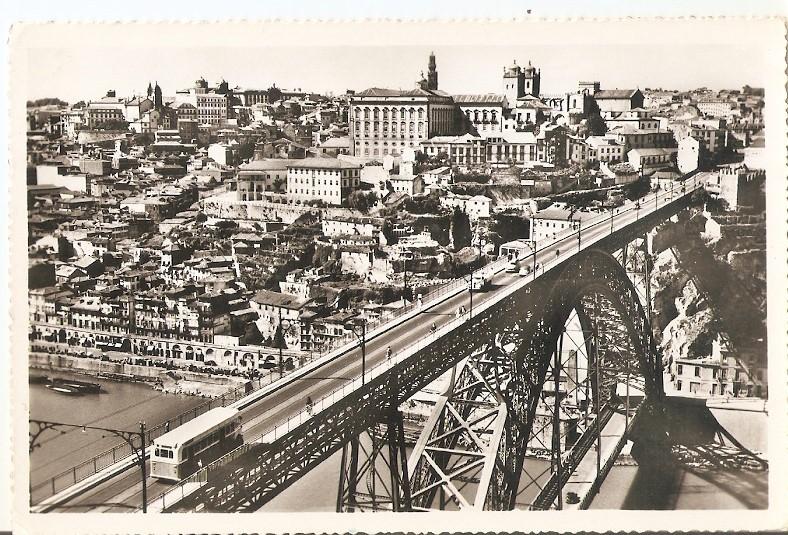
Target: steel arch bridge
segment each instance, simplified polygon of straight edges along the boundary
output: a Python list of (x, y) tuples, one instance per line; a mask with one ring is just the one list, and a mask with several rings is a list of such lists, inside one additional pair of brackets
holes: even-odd
[[(527, 503), (533, 508), (561, 507), (563, 487), (597, 441), (597, 480), (600, 474), (601, 428), (622, 409), (621, 386), (625, 384), (627, 431), (635, 415), (630, 404), (630, 387), (640, 393), (631, 397), (649, 404), (662, 400), (662, 365), (638, 290), (628, 276), (634, 271), (649, 268), (647, 255), (629, 242), (618, 245), (621, 262), (599, 248), (586, 250), (478, 314), (471, 321), (432, 342), (270, 443), (246, 444), (227, 461), (204, 472), (195, 488), (171, 505), (162, 503), (164, 511), (255, 511), (338, 450), (343, 450), (337, 505), (337, 511), (382, 510), (396, 511), (470, 507), (502, 511), (520, 506), (522, 489), (536, 483), (536, 493)], [(449, 388), (440, 397), (409, 459), (405, 449), (400, 405), (451, 369)], [(541, 479), (524, 468), (526, 456), (535, 451), (550, 454), (550, 465)], [(566, 352), (567, 320), (579, 325), (573, 351)], [(565, 406), (573, 395), (577, 404), (570, 410)], [(569, 419), (575, 422), (570, 430), (565, 424)]]

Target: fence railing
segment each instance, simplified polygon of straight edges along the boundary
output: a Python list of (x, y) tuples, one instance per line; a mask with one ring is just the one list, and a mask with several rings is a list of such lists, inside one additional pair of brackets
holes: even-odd
[[(34, 505), (66, 489), (131, 456), (133, 452), (129, 444), (124, 442), (118, 444), (107, 450), (98, 454), (87, 460), (30, 487), (31, 494), (30, 499)], [(156, 438), (214, 408), (227, 406), (266, 385), (252, 383), (251, 387), (244, 385), (236, 388), (216, 398), (212, 398), (195, 407), (146, 430), (146, 445), (151, 445)]]

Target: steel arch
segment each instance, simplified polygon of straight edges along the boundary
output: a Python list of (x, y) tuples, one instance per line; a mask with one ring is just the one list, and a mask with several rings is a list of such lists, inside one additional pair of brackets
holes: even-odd
[(643, 377), (646, 397), (652, 401), (659, 401), (664, 395), (662, 386), (661, 363), (650, 325), (635, 288), (623, 267), (609, 254), (600, 250), (590, 250), (570, 260), (554, 278), (552, 286), (530, 315), (532, 319), (522, 326), (521, 342), (511, 361), (511, 378), (505, 393), (509, 419), (500, 442), (495, 467), (484, 508), (490, 510), (508, 510), (514, 507), (528, 439), (533, 426), (540, 393), (543, 388), (552, 355), (563, 331), (563, 327), (573, 309), (580, 311), (578, 315), (585, 329), (592, 329), (599, 318), (587, 308), (583, 298), (593, 295), (603, 296), (613, 307), (623, 323), (633, 350), (636, 367), (634, 371)]

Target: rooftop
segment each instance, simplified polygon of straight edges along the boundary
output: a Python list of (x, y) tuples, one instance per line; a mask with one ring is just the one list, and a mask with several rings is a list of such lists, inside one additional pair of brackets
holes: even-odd
[(505, 99), (504, 95), (493, 94), (490, 93), (486, 94), (469, 94), (453, 95), (455, 102), (459, 104), (493, 104), (502, 105)]
[(354, 97), (426, 97), (435, 96), (439, 97), (450, 98), (450, 95), (442, 91), (436, 90), (425, 90), (420, 88), (416, 88), (407, 90), (382, 88), (372, 87), (357, 93)]
[(611, 90), (600, 90), (594, 93), (594, 99), (616, 99), (631, 98), (640, 90), (634, 89), (613, 89)]
[(598, 215), (593, 212), (588, 212), (552, 206), (539, 211), (533, 216), (533, 219), (548, 220), (575, 221), (582, 221)]
[(313, 169), (361, 169), (362, 165), (342, 160), (331, 158), (308, 158), (301, 160), (291, 160), (291, 163), (287, 164), (286, 168)]
[(248, 163), (239, 166), (239, 172), (250, 171), (279, 170), (285, 170), (292, 160), (284, 159), (264, 159), (260, 160), (254, 160)]
[(261, 305), (267, 305), (296, 310), (303, 308), (309, 301), (292, 295), (265, 290), (259, 290), (251, 300)]

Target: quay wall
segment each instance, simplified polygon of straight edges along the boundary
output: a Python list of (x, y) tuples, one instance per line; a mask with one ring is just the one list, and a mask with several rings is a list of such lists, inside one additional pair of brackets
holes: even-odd
[[(29, 353), (29, 367), (40, 370), (63, 371), (82, 373), (89, 375), (108, 374), (120, 374), (132, 376), (137, 380), (155, 382), (161, 380), (165, 382), (172, 382), (171, 377), (166, 374), (167, 370), (154, 367), (143, 366), (119, 362), (103, 361), (97, 359), (83, 358), (66, 355), (39, 353)], [(243, 385), (247, 380), (243, 378), (219, 375), (217, 376), (194, 372), (179, 370), (173, 370), (180, 381), (184, 381), (230, 388), (235, 388)]]

